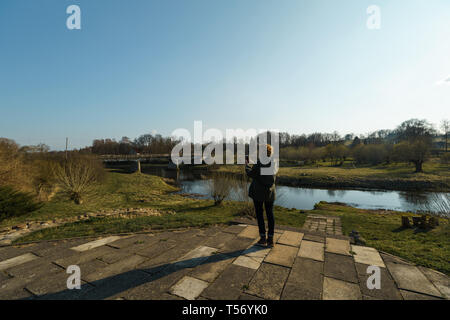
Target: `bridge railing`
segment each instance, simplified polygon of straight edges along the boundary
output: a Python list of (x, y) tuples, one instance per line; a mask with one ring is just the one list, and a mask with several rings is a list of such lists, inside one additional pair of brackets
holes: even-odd
[(134, 160), (142, 159), (163, 158), (170, 158), (170, 154), (134, 154), (132, 155), (99, 155), (100, 159), (105, 160)]

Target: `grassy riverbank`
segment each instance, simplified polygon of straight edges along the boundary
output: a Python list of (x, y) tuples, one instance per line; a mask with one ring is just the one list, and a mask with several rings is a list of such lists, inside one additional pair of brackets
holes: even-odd
[[(436, 160), (424, 164), (424, 173), (414, 173), (414, 166), (405, 164), (396, 164), (372, 166), (360, 166), (356, 167), (350, 162), (345, 162), (343, 166), (337, 167), (333, 167), (328, 163), (322, 163), (315, 165), (295, 166), (291, 164), (282, 164), (277, 176), (277, 184), (302, 187), (323, 188), (350, 189), (358, 189), (362, 188), (413, 191), (439, 191), (450, 192), (450, 164), (443, 164)], [(216, 171), (221, 171), (239, 174), (244, 174), (244, 170), (242, 165), (224, 165), (213, 168)]]
[[(17, 240), (16, 243), (63, 238), (146, 231), (158, 229), (170, 229), (184, 227), (201, 227), (219, 224), (225, 224), (239, 217), (243, 205), (237, 202), (227, 201), (221, 206), (214, 206), (213, 201), (188, 198), (172, 193), (176, 188), (167, 184), (159, 177), (142, 174), (127, 174), (115, 172), (109, 172), (104, 183), (96, 188), (95, 194), (82, 205), (76, 205), (58, 195), (37, 211), (29, 215), (5, 221), (1, 225), (9, 226), (28, 221), (41, 221), (50, 220), (56, 217), (69, 217), (100, 210), (105, 211), (122, 208), (151, 208), (161, 211), (161, 216), (146, 216), (128, 219), (108, 217), (99, 217), (33, 232)], [(368, 245), (404, 258), (416, 263), (450, 274), (450, 228), (448, 219), (440, 219), (440, 227), (427, 232), (418, 232), (412, 229), (400, 230), (401, 216), (406, 213), (366, 210), (358, 209), (342, 205), (323, 203), (319, 203), (314, 210), (299, 210), (275, 207), (276, 224), (297, 227), (302, 227), (308, 213), (341, 216), (344, 234), (348, 234), (351, 230), (358, 230), (367, 241)]]
[[(244, 205), (238, 202), (226, 201), (220, 206), (215, 206), (212, 200), (193, 199), (172, 193), (178, 189), (165, 183), (161, 177), (143, 174), (127, 174), (111, 171), (102, 185), (97, 186), (94, 194), (81, 205), (77, 205), (63, 197), (58, 195), (36, 212), (23, 216), (3, 221), (0, 227), (6, 227), (32, 221), (45, 221), (57, 218), (73, 217), (90, 212), (107, 211), (130, 208), (151, 208), (160, 212), (161, 216), (144, 216), (131, 219), (126, 219), (114, 217), (93, 218), (35, 232), (29, 234), (19, 240), (20, 242), (63, 238), (113, 233), (133, 232), (157, 229), (168, 229), (184, 227), (199, 227), (227, 223), (241, 216)], [(301, 227), (306, 217), (300, 210), (294, 210), (275, 206), (275, 213), (280, 217), (279, 222), (283, 224)]]

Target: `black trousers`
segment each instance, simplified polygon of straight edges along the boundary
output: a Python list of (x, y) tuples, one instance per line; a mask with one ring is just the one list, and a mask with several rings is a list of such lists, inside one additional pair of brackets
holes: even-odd
[(265, 237), (266, 236), (266, 232), (264, 220), (264, 212), (263, 207), (265, 207), (266, 214), (268, 222), (268, 237), (273, 237), (274, 233), (274, 224), (275, 224), (273, 212), (273, 208), (274, 202), (272, 201), (254, 201), (254, 205), (258, 224), (260, 236)]

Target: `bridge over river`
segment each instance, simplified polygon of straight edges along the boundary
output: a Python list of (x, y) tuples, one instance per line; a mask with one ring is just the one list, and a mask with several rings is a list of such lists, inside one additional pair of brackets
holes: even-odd
[[(170, 154), (131, 154), (129, 155), (99, 155), (100, 159), (106, 164), (123, 163), (130, 163), (128, 162), (136, 163), (138, 169), (140, 172), (140, 163), (167, 164), (169, 169), (177, 169), (179, 164), (177, 163), (173, 163)], [(189, 165), (204, 164), (204, 159), (202, 155), (195, 154), (191, 156), (191, 160)]]

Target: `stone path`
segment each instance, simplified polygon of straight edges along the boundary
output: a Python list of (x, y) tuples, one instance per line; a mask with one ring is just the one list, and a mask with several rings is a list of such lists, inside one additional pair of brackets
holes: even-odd
[(7, 227), (0, 229), (0, 246), (12, 244), (13, 241), (29, 233), (44, 229), (57, 227), (69, 223), (86, 220), (97, 217), (118, 217), (126, 219), (131, 219), (143, 216), (159, 216), (163, 214), (174, 214), (174, 211), (160, 211), (156, 209), (148, 208), (128, 208), (126, 209), (104, 210), (97, 212), (89, 212), (81, 215), (70, 217), (60, 218), (56, 218), (52, 220), (42, 221), (33, 221), (16, 225), (15, 226)]
[(339, 217), (329, 216), (323, 216), (319, 215), (309, 214), (304, 224), (304, 228), (310, 231), (314, 231), (323, 232), (330, 235), (342, 235), (341, 221)]
[[(218, 299), (294, 299), (450, 299), (450, 282), (447, 276), (433, 270), (416, 266), (394, 256), (378, 252), (373, 248), (351, 245), (346, 236), (288, 228), (276, 229), (276, 245), (271, 249), (255, 246), (258, 236), (256, 225), (235, 224), (200, 229), (122, 236), (42, 242), (29, 245), (0, 247), (0, 299)], [(81, 271), (81, 290), (68, 290), (66, 268), (71, 265), (78, 265)], [(371, 266), (380, 267), (381, 289), (369, 289), (367, 285), (368, 274), (367, 269)], [(333, 219), (334, 233), (339, 224)]]

